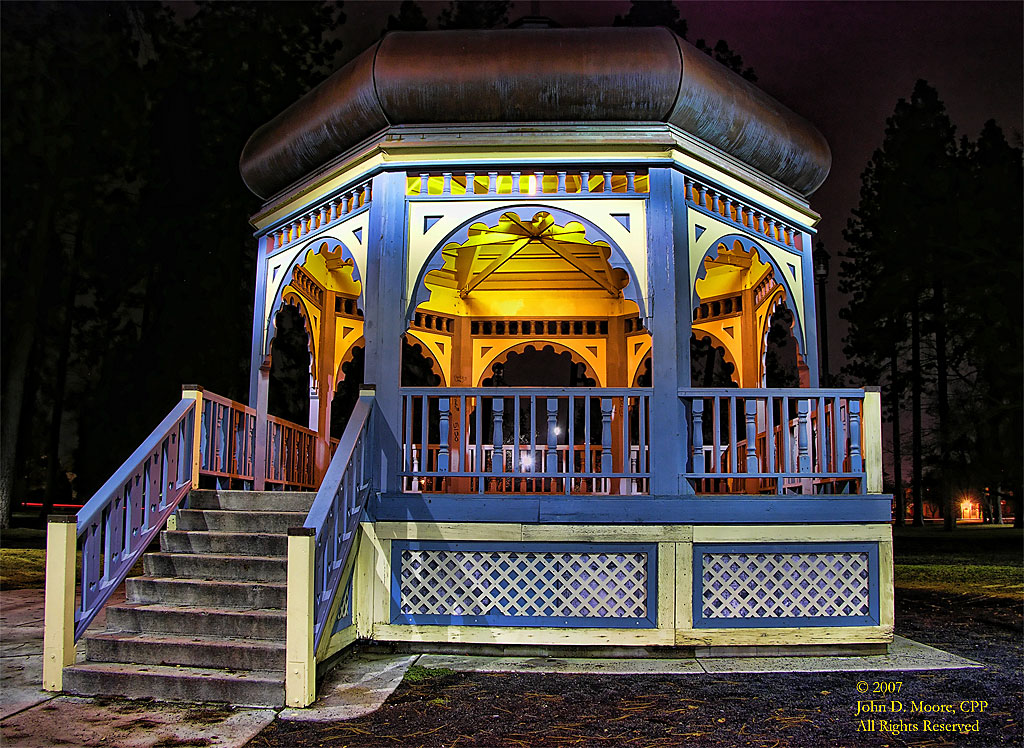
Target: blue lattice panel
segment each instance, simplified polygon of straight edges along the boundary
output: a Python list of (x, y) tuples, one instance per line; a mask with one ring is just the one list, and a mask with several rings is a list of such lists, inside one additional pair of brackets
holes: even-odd
[(879, 625), (878, 544), (864, 543), (835, 543), (831, 544), (752, 544), (736, 545), (694, 544), (694, 627), (754, 627)]
[(608, 544), (461, 543), (395, 542), (392, 546), (392, 623), (414, 624), (518, 626), (621, 627), (655, 627), (656, 595), (655, 584), (656, 545)]

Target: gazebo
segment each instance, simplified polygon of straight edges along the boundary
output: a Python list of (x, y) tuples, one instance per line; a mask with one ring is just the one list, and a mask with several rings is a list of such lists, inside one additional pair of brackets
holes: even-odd
[[(820, 387), (812, 251), (817, 217), (806, 199), (826, 178), (832, 155), (816, 128), (666, 29), (523, 29), (389, 34), (252, 135), (241, 157), (242, 179), (265, 203), (254, 217), (257, 259), (249, 404), (234, 403), (195, 387), (72, 524), (51, 523), (54, 571), (48, 568), (47, 687), (85, 693), (183, 694), (241, 703), (310, 704), (319, 672), (356, 639), (456, 651), (611, 652), (633, 654), (876, 653), (893, 640), (891, 498), (882, 494), (879, 391)], [(223, 638), (265, 642), (266, 657), (249, 667), (250, 692), (237, 685), (188, 692), (185, 670), (207, 668), (207, 682), (231, 683), (215, 656), (160, 655), (179, 672), (139, 674), (149, 637), (171, 647), (142, 620), (144, 607), (201, 606), (209, 618), (251, 621), (187, 632), (210, 650)], [(266, 413), (278, 316), (287, 305), (302, 314), (310, 353), (309, 423), (291, 424)], [(147, 556), (147, 576), (129, 583), (129, 613), (117, 613), (108, 640), (136, 625), (130, 654), (90, 643), (89, 661), (73, 665), (73, 642), (168, 519), (161, 553)], [(785, 309), (795, 343), (800, 387), (768, 387), (765, 358), (770, 320)], [(723, 359), (731, 387), (692, 381), (691, 338), (708, 341)], [(186, 558), (249, 586), (195, 597), (158, 590), (204, 577)], [(74, 538), (84, 547), (81, 602), (74, 606)], [(331, 437), (332, 408), (347, 425)], [(227, 522), (231, 513), (247, 513), (244, 525)]]

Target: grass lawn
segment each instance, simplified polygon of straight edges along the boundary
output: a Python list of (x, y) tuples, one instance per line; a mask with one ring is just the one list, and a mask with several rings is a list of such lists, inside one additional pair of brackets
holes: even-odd
[(1024, 596), (1024, 531), (1005, 525), (961, 524), (950, 534), (939, 527), (909, 528), (894, 528), (895, 585), (897, 589), (921, 589), (945, 593), (967, 593), (989, 597), (1021, 600)]

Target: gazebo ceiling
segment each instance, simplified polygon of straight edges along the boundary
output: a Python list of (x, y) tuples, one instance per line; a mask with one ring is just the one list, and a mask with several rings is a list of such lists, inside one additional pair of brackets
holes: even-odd
[(828, 144), (814, 126), (665, 28), (619, 28), (591, 29), (515, 29), (492, 31), (395, 32), (387, 35), (258, 130), (250, 138), (241, 155), (240, 170), (249, 189), (263, 198), (273, 195), (374, 134), (392, 125), (510, 123), (669, 123), (807, 196), (825, 180), (832, 160)]

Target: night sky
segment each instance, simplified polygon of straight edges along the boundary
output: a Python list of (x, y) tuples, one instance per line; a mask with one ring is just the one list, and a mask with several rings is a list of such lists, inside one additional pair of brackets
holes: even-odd
[[(985, 121), (993, 117), (1003, 129), (1011, 145), (1020, 145), (1024, 102), (1024, 4), (1014, 2), (679, 2), (680, 15), (688, 22), (688, 41), (724, 39), (758, 75), (757, 85), (820, 128), (832, 148), (833, 164), (830, 176), (810, 199), (812, 208), (822, 215), (818, 233), (833, 258), (828, 304), (831, 318), (830, 353), (834, 371), (841, 358), (836, 271), (843, 248), (842, 231), (859, 198), (860, 175), (884, 135), (885, 122), (900, 98), (909, 98), (916, 80), (922, 77), (938, 90), (960, 135), (976, 139)], [(532, 13), (534, 7), (565, 27), (611, 25), (615, 16), (629, 12), (629, 1), (543, 0), (537, 3), (521, 0), (512, 4), (509, 20)], [(385, 25), (388, 14), (396, 12), (400, 2), (349, 2), (345, 3), (344, 59), (354, 57)], [(446, 2), (424, 2), (420, 4), (432, 25)], [(1012, 212), (1021, 206), (1006, 206)]]

